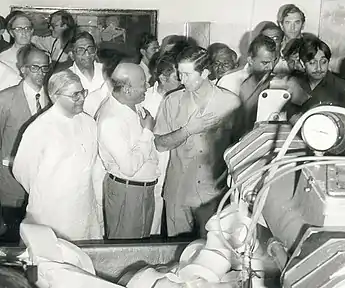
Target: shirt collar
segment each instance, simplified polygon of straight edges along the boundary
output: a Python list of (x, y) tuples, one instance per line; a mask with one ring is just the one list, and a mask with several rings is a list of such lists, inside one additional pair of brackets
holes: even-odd
[(29, 96), (36, 97), (34, 96), (38, 93), (41, 95), (43, 95), (43, 87), (38, 91), (37, 91), (32, 87), (30, 85), (27, 81), (24, 80), (23, 83), (23, 87), (24, 93), (25, 95), (31, 97)]

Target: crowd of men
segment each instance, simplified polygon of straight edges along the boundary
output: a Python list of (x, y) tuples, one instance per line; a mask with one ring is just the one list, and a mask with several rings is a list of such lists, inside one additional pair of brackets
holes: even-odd
[(131, 239), (146, 238), (153, 234), (160, 234), (165, 228), (169, 237), (184, 235), (205, 236), (204, 224), (215, 212), (220, 198), (226, 190), (225, 175), (226, 168), (222, 157), (225, 149), (254, 127), (256, 120), (259, 93), (269, 88), (285, 89), (291, 93), (291, 99), (285, 107), (288, 117), (292, 122), (308, 109), (320, 104), (344, 106), (345, 81), (329, 71), (331, 51), (327, 44), (311, 33), (302, 33), (306, 19), (304, 13), (294, 4), (286, 4), (279, 9), (276, 22), (266, 22), (259, 34), (251, 41), (245, 66), (238, 67), (238, 55), (224, 43), (213, 43), (206, 49), (199, 47), (193, 40), (177, 35), (169, 35), (159, 44), (155, 36), (148, 34), (142, 36), (138, 44), (139, 62), (127, 57), (108, 63), (99, 63), (97, 46), (91, 34), (78, 30), (71, 15), (62, 10), (53, 13), (48, 21), (52, 36), (40, 37), (36, 35), (30, 17), (22, 12), (16, 11), (0, 21), (0, 33), (6, 28), (12, 39), (11, 45), (0, 39), (0, 123), (0, 201), (1, 205), (0, 234), (2, 238), (17, 241), (19, 223), (24, 222), (50, 226), (58, 236), (70, 240), (101, 239)]

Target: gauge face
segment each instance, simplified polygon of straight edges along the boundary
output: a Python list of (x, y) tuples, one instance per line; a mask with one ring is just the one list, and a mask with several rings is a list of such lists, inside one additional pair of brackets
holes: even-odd
[(304, 123), (302, 129), (302, 135), (303, 139), (311, 149), (319, 151), (326, 151), (332, 148), (337, 142), (339, 134), (339, 129), (335, 121), (334, 121), (329, 117), (325, 115), (321, 114), (316, 114), (309, 117)]

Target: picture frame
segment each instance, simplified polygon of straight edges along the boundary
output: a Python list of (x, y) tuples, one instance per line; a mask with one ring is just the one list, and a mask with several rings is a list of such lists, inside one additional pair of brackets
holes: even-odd
[(44, 7), (22, 6), (12, 5), (10, 11), (21, 11), (27, 13), (31, 18), (33, 22), (36, 35), (43, 36), (50, 35), (49, 24), (49, 16), (53, 13), (59, 10), (64, 10), (70, 13), (73, 17), (77, 25), (79, 30), (88, 32), (92, 34), (100, 50), (118, 51), (120, 53), (130, 56), (135, 55), (138, 39), (142, 33), (150, 33), (157, 37), (157, 28), (158, 10), (110, 9), (95, 9), (73, 8), (49, 7)]
[(192, 38), (197, 41), (198, 45), (206, 49), (210, 44), (210, 36), (211, 22), (186, 22), (184, 28), (185, 31), (184, 34), (187, 38)]

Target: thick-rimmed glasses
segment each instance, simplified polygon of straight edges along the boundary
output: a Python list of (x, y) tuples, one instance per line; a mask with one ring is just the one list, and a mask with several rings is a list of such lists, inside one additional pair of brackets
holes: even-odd
[(87, 46), (89, 47), (84, 48), (86, 47), (78, 47), (74, 49), (74, 50), (76, 54), (81, 56), (85, 54), (86, 52), (86, 51), (91, 55), (95, 54), (97, 50), (95, 46)]
[(48, 65), (38, 66), (40, 65), (24, 65), (29, 68), (30, 72), (34, 73), (38, 73), (41, 69), (42, 73), (45, 73), (49, 72), (50, 68), (50, 66)]
[(25, 33), (32, 32), (33, 28), (30, 26), (26, 26), (28, 27), (17, 27), (10, 29), (17, 33)]
[(64, 94), (60, 93), (57, 95), (61, 95), (69, 98), (74, 102), (78, 102), (83, 96), (84, 100), (86, 98), (88, 94), (88, 90), (87, 89), (83, 89), (83, 90), (75, 92), (71, 95)]

